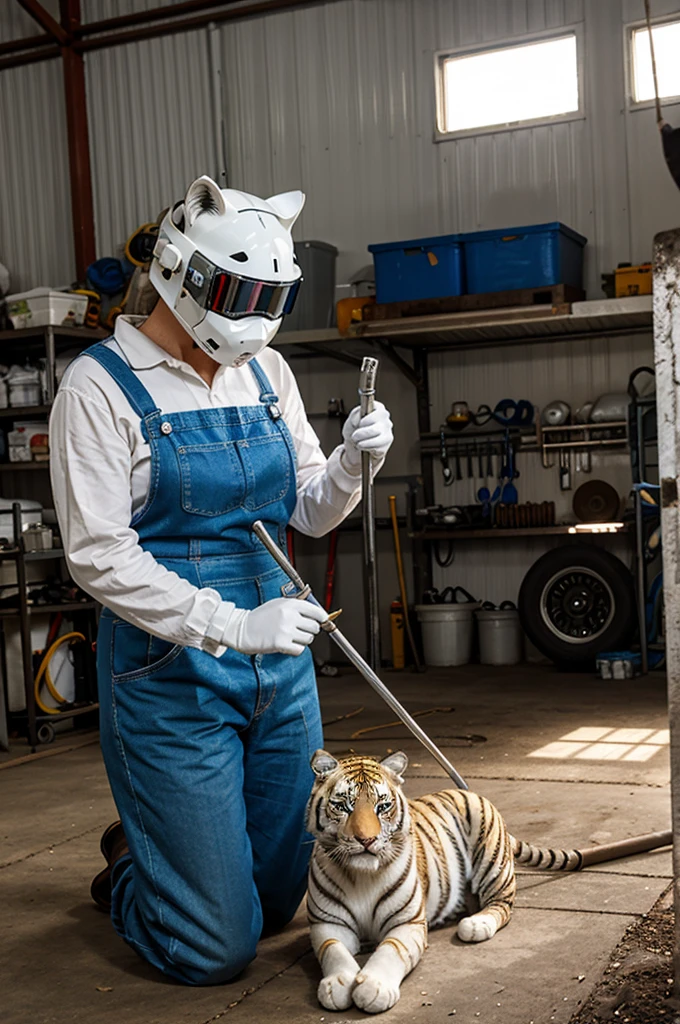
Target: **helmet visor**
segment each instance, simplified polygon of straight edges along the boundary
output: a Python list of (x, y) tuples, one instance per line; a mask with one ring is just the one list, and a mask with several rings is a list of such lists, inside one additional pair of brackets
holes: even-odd
[(222, 270), (196, 251), (188, 264), (183, 286), (204, 309), (229, 318), (241, 318), (251, 316), (258, 316), (270, 319), (277, 319), (291, 312), (298, 294), (301, 278), (287, 283), (264, 281), (244, 277)]

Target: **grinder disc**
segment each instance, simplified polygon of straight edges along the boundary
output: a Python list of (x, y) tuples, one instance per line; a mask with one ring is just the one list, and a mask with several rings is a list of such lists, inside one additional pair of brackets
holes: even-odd
[(620, 501), (618, 493), (613, 486), (603, 480), (589, 480), (578, 487), (573, 498), (573, 511), (577, 519), (584, 522), (610, 522), (616, 519), (619, 511)]

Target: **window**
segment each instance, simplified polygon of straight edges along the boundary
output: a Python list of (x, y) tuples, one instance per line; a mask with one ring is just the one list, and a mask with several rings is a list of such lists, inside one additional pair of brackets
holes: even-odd
[(438, 134), (440, 138), (465, 133), (505, 129), (571, 117), (580, 113), (579, 65), (576, 32), (557, 37), (534, 39), (516, 45), (473, 52), (437, 54)]
[[(652, 26), (660, 98), (680, 97), (680, 20)], [(648, 29), (642, 28), (632, 28), (630, 46), (631, 68), (631, 95), (634, 103), (647, 103), (654, 100), (654, 86)]]

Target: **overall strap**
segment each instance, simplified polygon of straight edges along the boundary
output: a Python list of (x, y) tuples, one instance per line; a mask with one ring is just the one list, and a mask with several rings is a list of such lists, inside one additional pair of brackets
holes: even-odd
[(100, 363), (111, 375), (125, 395), (133, 409), (142, 420), (151, 415), (159, 412), (158, 407), (149, 393), (129, 365), (115, 352), (105, 344), (109, 339), (97, 343), (86, 350), (82, 354), (91, 357)]
[(273, 391), (269, 379), (255, 358), (248, 363), (254, 375), (260, 391), (259, 401), (263, 404), (267, 405), (269, 414), (272, 420), (277, 420), (281, 418), (282, 413), (278, 405), (279, 397)]

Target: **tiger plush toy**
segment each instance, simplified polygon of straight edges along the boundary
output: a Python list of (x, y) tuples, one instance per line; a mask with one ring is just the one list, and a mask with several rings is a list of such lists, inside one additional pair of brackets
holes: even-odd
[[(380, 762), (360, 755), (338, 759), (319, 749), (310, 762), (316, 778), (307, 809), (307, 829), (316, 837), (310, 867), (307, 904), (313, 948), (323, 972), (317, 998), (327, 1010), (346, 1010), (353, 1004), (367, 1012), (383, 1012), (398, 1002), (401, 981), (417, 965), (426, 947), (428, 927), (444, 924), (466, 911), (466, 893), (477, 897), (480, 910), (458, 920), (457, 936), (467, 943), (487, 940), (509, 921), (516, 891), (514, 862), (556, 870), (577, 870), (582, 859), (578, 851), (543, 850), (512, 838), (499, 812), (487, 799), (464, 790), (447, 790), (408, 801), (400, 790), (408, 760), (403, 752), (392, 753)], [(376, 948), (362, 969), (354, 957), (366, 943)]]

